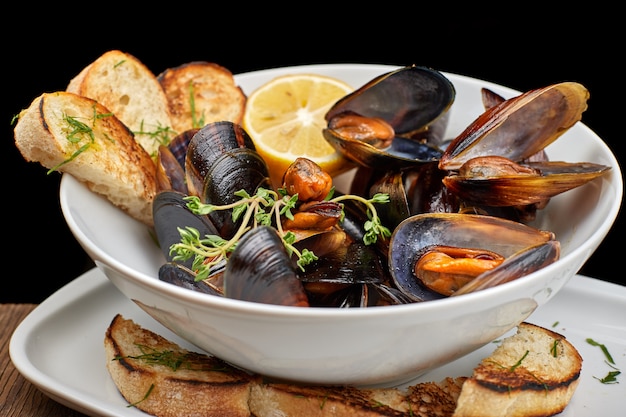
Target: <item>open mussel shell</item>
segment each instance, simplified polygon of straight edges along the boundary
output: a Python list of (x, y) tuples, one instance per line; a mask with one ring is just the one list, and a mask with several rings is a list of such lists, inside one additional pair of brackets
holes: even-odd
[[(159, 246), (167, 261), (173, 261), (170, 251), (170, 246), (181, 241), (181, 237), (178, 227), (191, 227), (197, 230), (202, 238), (207, 235), (219, 235), (217, 229), (206, 216), (198, 215), (189, 209), (185, 200), (186, 195), (180, 192), (172, 190), (159, 192), (154, 198), (152, 208), (153, 206), (154, 229)], [(189, 268), (192, 266), (193, 258), (180, 263)]]
[(404, 135), (422, 131), (444, 115), (453, 103), (456, 94), (453, 84), (439, 71), (429, 68), (417, 66), (408, 66), (381, 75), (373, 79), (361, 87), (336, 102), (327, 113), (325, 117), (328, 122), (336, 116), (346, 112), (352, 112), (366, 117), (383, 119), (392, 126), (397, 134)]
[(486, 177), (456, 175), (452, 174), (443, 178), (443, 182), (448, 190), (466, 202), (496, 207), (527, 205), (531, 204), (542, 203), (556, 195), (580, 186), (604, 174), (611, 167), (592, 163), (570, 163), (557, 161), (553, 162), (530, 162), (522, 165), (532, 168), (540, 174), (535, 176), (523, 175), (513, 175)]
[[(482, 249), (496, 253), (507, 259), (526, 248), (552, 241), (555, 237), (552, 232), (540, 230), (514, 221), (492, 216), (454, 213), (427, 213), (411, 216), (398, 225), (392, 234), (389, 246), (389, 269), (396, 286), (415, 301), (424, 301), (443, 297), (423, 285), (416, 277), (414, 270), (415, 264), (426, 249), (435, 246)], [(539, 258), (534, 261), (540, 262)]]
[(412, 167), (417, 165), (434, 161), (438, 161), (443, 153), (440, 149), (426, 143), (401, 137), (395, 137), (389, 146), (382, 149), (360, 140), (341, 135), (329, 128), (323, 130), (323, 134), (326, 140), (339, 152), (346, 158), (358, 165), (370, 168), (377, 168), (384, 169), (393, 167), (404, 168)]
[(226, 297), (240, 300), (279, 305), (309, 307), (308, 299), (302, 284), (297, 275), (295, 267), (276, 229), (268, 226), (259, 226), (248, 231), (241, 237), (235, 249), (230, 256), (223, 274), (224, 293)]
[(575, 82), (563, 82), (532, 90), (499, 103), (495, 100), (487, 104), (488, 108), (448, 145), (439, 162), (440, 170), (457, 170), (466, 162), (475, 157), (495, 155), (505, 157), (516, 162), (524, 160), (542, 150), (559, 137), (582, 118), (582, 113), (587, 109), (588, 91), (583, 85)]
[[(364, 85), (335, 103), (325, 116), (329, 126), (323, 132), (326, 139), (335, 149), (349, 159), (360, 165), (381, 168), (381, 163), (385, 166), (408, 166), (425, 161), (438, 160), (441, 154), (440, 147), (448, 120), (448, 112), (455, 98), (456, 92), (453, 85), (442, 73), (429, 68), (417, 66), (408, 66), (379, 76)], [(344, 115), (356, 115), (371, 119), (382, 119), (393, 128), (395, 136), (388, 146), (382, 148), (354, 137), (342, 134), (333, 127)]]

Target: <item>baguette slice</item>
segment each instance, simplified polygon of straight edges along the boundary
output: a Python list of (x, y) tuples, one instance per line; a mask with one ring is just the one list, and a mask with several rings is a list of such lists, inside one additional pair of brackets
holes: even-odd
[[(152, 201), (156, 192), (156, 166), (148, 154), (135, 140), (131, 131), (105, 107), (91, 99), (71, 93), (61, 92), (45, 93), (34, 99), (28, 108), (22, 111), (14, 128), (15, 143), (25, 160), (39, 163), (47, 168), (70, 174), (87, 185), (90, 190), (104, 196), (115, 205), (136, 219), (148, 225), (153, 225), (152, 214)], [(84, 151), (78, 152), (82, 146), (87, 146)]]
[(94, 99), (112, 111), (135, 134), (135, 138), (151, 156), (155, 160), (159, 144), (166, 143), (173, 136), (168, 104), (164, 93), (155, 75), (142, 62), (132, 55), (118, 50), (112, 50), (106, 52), (86, 67), (68, 83), (66, 91)]
[[(188, 351), (117, 313), (106, 332), (104, 342), (108, 370), (116, 386), (124, 398), (139, 409), (158, 417), (181, 415), (283, 417), (367, 416), (372, 417), (451, 416), (464, 378), (447, 378), (440, 383), (422, 383), (411, 387), (406, 391), (395, 388), (363, 389), (347, 386), (317, 386), (267, 382), (260, 376), (243, 372), (214, 357)], [(170, 358), (183, 357), (182, 365), (175, 370), (154, 359), (166, 356)], [(188, 365), (195, 370), (186, 369)]]
[(576, 349), (561, 335), (545, 328), (524, 322), (519, 325), (516, 334), (504, 339), (489, 357), (483, 359), (475, 369), (472, 376), (465, 381), (458, 402), (454, 417), (525, 416), (551, 416), (562, 412), (570, 401), (579, 383), (579, 378), (582, 367), (582, 358)]
[[(439, 382), (421, 382), (403, 389), (395, 388), (359, 388), (348, 386), (322, 386), (270, 381), (260, 376), (244, 373), (212, 356), (191, 353), (117, 314), (106, 333), (105, 344), (108, 370), (120, 392), (131, 404), (155, 416), (190, 415), (238, 415), (260, 417), (414, 417), (493, 416), (551, 416), (563, 410), (569, 401), (578, 383), (581, 359), (577, 351), (560, 335), (544, 328), (526, 323), (520, 324), (517, 334), (505, 339), (493, 354), (483, 360), (471, 377), (448, 377)], [(229, 384), (224, 383), (228, 378), (213, 371), (200, 371), (196, 374), (171, 369), (159, 364), (141, 360), (141, 356), (153, 351), (162, 352), (166, 350), (191, 355), (199, 363), (219, 363), (233, 377)], [(186, 398), (193, 395), (194, 401), (173, 402), (172, 398)], [(221, 414), (213, 409), (219, 401), (224, 406)], [(515, 367), (528, 349), (528, 355), (520, 362), (527, 368)], [(483, 382), (488, 376), (490, 385), (482, 387)], [(552, 347), (556, 347), (557, 357), (552, 356)], [(155, 386), (146, 398), (150, 385)]]
[[(164, 70), (157, 77), (166, 95), (172, 122), (173, 129), (179, 134), (194, 128), (200, 128), (209, 123), (219, 121), (230, 121), (238, 124), (242, 122), (246, 101), (246, 97), (243, 91), (235, 82), (234, 76), (228, 69), (215, 63), (200, 61), (194, 61)], [(194, 111), (192, 116), (192, 103)]]
[(277, 416), (304, 417), (358, 416), (363, 417), (431, 417), (435, 416), (450, 417), (454, 411), (458, 397), (465, 377), (453, 378), (449, 377), (439, 382), (425, 382), (410, 386), (406, 391), (394, 388), (361, 389), (349, 386), (337, 387), (309, 386), (271, 383), (254, 385), (250, 399), (250, 410), (255, 417), (273, 417)]
[(118, 314), (113, 319), (106, 332), (104, 343), (106, 358), (106, 366), (119, 391), (126, 400), (140, 410), (159, 417), (192, 416), (219, 416), (246, 417), (250, 416), (248, 401), (251, 387), (256, 377), (231, 366), (218, 358), (189, 351), (144, 328)]

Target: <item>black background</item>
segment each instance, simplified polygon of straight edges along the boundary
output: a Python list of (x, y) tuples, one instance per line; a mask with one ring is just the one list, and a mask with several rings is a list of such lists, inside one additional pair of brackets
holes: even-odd
[[(5, 16), (2, 30), (4, 87), (1, 93), (3, 129), (4, 189), (4, 261), (3, 288), (0, 292), (0, 302), (39, 302), (93, 265), (72, 236), (61, 214), (58, 199), (59, 175), (47, 176), (45, 169), (38, 164), (25, 162), (14, 145), (11, 118), (41, 93), (64, 89), (73, 76), (107, 50), (120, 49), (136, 56), (156, 74), (169, 67), (196, 60), (216, 62), (237, 73), (273, 67), (321, 63), (376, 63), (400, 65), (415, 64), (482, 79), (523, 91), (563, 81), (578, 81), (590, 89), (591, 97), (582, 121), (604, 139), (620, 161), (624, 159), (623, 73), (619, 70), (623, 46), (619, 29), (610, 13), (597, 18), (589, 10), (531, 11), (512, 10), (499, 17), (476, 10), (460, 11), (449, 6), (428, 11), (403, 9), (390, 5), (384, 10), (362, 8), (342, 12), (331, 6), (303, 4), (298, 12), (264, 5), (257, 10), (235, 5), (222, 5), (222, 10), (179, 5), (133, 16), (104, 4), (89, 13), (56, 5), (51, 10), (17, 11)], [(626, 285), (625, 275), (613, 254), (621, 248), (620, 236), (623, 232), (623, 216), (619, 216), (614, 228), (579, 273)]]

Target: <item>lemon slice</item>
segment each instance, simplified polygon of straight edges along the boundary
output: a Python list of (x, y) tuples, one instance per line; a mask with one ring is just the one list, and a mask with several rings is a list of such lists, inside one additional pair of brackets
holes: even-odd
[(323, 137), (322, 129), (326, 127), (325, 114), (336, 101), (353, 91), (352, 87), (343, 81), (330, 77), (317, 74), (304, 73), (286, 75), (277, 77), (260, 86), (248, 96), (242, 124), (255, 144), (257, 151), (267, 163), (273, 186), (278, 187), (282, 185), (282, 176), (289, 165), (298, 157), (304, 157), (313, 160), (332, 177), (354, 166), (332, 147)]

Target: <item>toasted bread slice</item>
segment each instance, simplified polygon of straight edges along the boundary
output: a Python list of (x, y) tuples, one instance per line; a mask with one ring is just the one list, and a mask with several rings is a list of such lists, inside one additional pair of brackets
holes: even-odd
[[(108, 369), (123, 396), (132, 404), (154, 416), (195, 415), (240, 415), (260, 417), (348, 417), (352, 416), (371, 417), (538, 416), (550, 416), (563, 410), (570, 400), (578, 382), (581, 360), (580, 355), (562, 336), (544, 328), (526, 323), (520, 325), (516, 334), (504, 340), (489, 357), (484, 359), (470, 378), (462, 376), (445, 378), (441, 381), (417, 383), (406, 388), (358, 388), (350, 386), (320, 386), (271, 381), (253, 374), (244, 373), (214, 357), (189, 352), (117, 314), (107, 331), (105, 339)], [(220, 364), (228, 374), (222, 376), (211, 370), (181, 371), (182, 366), (176, 371), (156, 361), (150, 362), (146, 360), (164, 352), (190, 356), (194, 363)], [(216, 411), (216, 401), (222, 404), (221, 414)]]
[(152, 201), (156, 193), (156, 165), (145, 150), (136, 142), (132, 133), (120, 120), (105, 107), (94, 100), (68, 92), (45, 93), (34, 99), (28, 108), (22, 111), (14, 128), (15, 143), (25, 160), (39, 163), (49, 169), (70, 174), (87, 185), (89, 189), (108, 198), (111, 202), (136, 219), (148, 225), (153, 225), (152, 212)]
[(131, 405), (150, 414), (161, 417), (196, 416), (215, 416), (250, 417), (248, 402), (251, 387), (256, 377), (231, 366), (218, 358), (189, 351), (144, 328), (120, 315), (116, 315), (107, 330), (104, 341), (107, 368), (120, 393)]
[(169, 109), (166, 97), (155, 75), (139, 60), (130, 54), (119, 50), (112, 50), (106, 52), (86, 67), (68, 83), (66, 91), (94, 99), (112, 111), (135, 134), (135, 138), (155, 160), (160, 143), (166, 144), (172, 136)]
[(227, 69), (215, 63), (200, 61), (194, 61), (164, 70), (157, 77), (166, 95), (172, 122), (173, 129), (179, 134), (194, 128), (200, 128), (209, 123), (219, 121), (229, 121), (240, 124), (245, 110), (246, 97), (243, 91), (235, 82), (233, 74)]
[(338, 387), (309, 386), (271, 383), (254, 385), (250, 399), (250, 410), (255, 417), (287, 416), (292, 417), (319, 417), (342, 416), (383, 417), (412, 417), (451, 416), (456, 406), (456, 400), (460, 392), (464, 377), (447, 378), (440, 382), (425, 382), (410, 386), (406, 391), (395, 388), (360, 389), (348, 386)]
[(579, 378), (582, 367), (582, 358), (576, 349), (562, 335), (542, 327), (527, 323), (520, 323), (515, 335), (505, 338), (489, 357), (484, 358), (464, 384), (458, 402), (454, 417), (525, 416), (551, 416), (562, 412), (570, 401), (579, 382)]
[[(464, 378), (447, 378), (440, 383), (423, 383), (412, 386), (406, 391), (395, 388), (360, 389), (348, 386), (317, 386), (266, 382), (262, 377), (244, 372), (215, 357), (188, 351), (178, 345), (118, 314), (113, 319), (106, 332), (104, 342), (107, 360), (107, 368), (120, 392), (127, 401), (143, 411), (156, 416), (192, 415), (265, 416), (291, 416), (296, 417), (351, 416), (388, 417), (451, 416)], [(174, 369), (167, 365), (171, 362), (178, 363), (178, 368)]]

